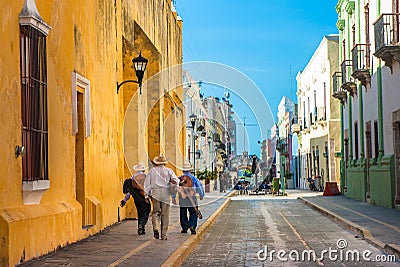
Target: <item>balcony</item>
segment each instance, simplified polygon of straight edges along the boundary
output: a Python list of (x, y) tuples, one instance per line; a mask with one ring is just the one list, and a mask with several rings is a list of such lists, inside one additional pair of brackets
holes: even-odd
[(297, 134), (301, 131), (301, 129), (300, 124), (294, 123), (296, 124), (292, 124), (291, 129), (291, 131)]
[(301, 119), (299, 123), (299, 118), (296, 116), (292, 118), (291, 132), (298, 134), (301, 130), (300, 126), (301, 122)]
[(342, 74), (341, 72), (335, 72), (332, 77), (333, 81), (333, 97), (338, 99), (343, 105), (347, 100), (347, 93), (341, 88)]
[(344, 90), (349, 92), (351, 96), (353, 96), (357, 94), (357, 87), (351, 75), (352, 61), (353, 60), (344, 60), (341, 65), (342, 79), (342, 83), (341, 88)]
[(311, 112), (310, 114), (309, 112), (309, 117), (310, 127), (313, 128), (314, 128), (314, 124), (316, 123), (316, 117), (314, 113), (315, 112)]
[(317, 107), (317, 123), (321, 125), (321, 126), (325, 126), (326, 124), (326, 107), (322, 106), (323, 107)]
[(352, 50), (352, 68), (353, 70), (352, 77), (359, 80), (364, 87), (366, 87), (366, 85), (370, 83), (371, 79), (370, 70), (370, 44), (356, 44)]
[(278, 150), (282, 156), (287, 156), (289, 155), (287, 139), (285, 138), (283, 139), (278, 139), (276, 146), (276, 150)]
[(385, 63), (392, 71), (393, 60), (400, 62), (400, 55), (399, 32), (399, 25), (400, 13), (395, 13), (391, 14), (382, 14), (374, 24), (375, 38), (375, 56), (382, 59)]

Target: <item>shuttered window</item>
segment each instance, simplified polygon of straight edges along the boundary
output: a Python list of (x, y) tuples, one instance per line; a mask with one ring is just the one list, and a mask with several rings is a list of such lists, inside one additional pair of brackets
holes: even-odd
[(29, 25), (20, 25), (20, 49), (21, 97), (22, 129), (22, 144), (25, 149), (25, 153), (22, 158), (22, 181), (48, 180), (48, 137), (47, 94), (47, 77), (46, 54), (46, 36), (41, 32)]

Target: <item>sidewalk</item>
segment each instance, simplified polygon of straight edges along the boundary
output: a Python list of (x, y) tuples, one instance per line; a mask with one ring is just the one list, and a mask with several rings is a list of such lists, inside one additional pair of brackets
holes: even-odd
[(215, 221), (222, 211), (228, 204), (230, 200), (228, 196), (231, 192), (225, 193), (226, 194), (215, 191), (206, 194), (203, 200), (199, 201), (200, 209), (204, 218), (198, 221), (197, 235), (185, 234), (180, 234), (179, 211), (179, 207), (171, 205), (170, 224), (168, 234), (168, 240), (157, 240), (153, 238), (153, 234), (151, 220), (151, 215), (146, 228), (146, 234), (142, 236), (137, 236), (137, 220), (126, 220), (106, 228), (103, 232), (68, 246), (57, 251), (36, 259), (24, 263), (18, 266), (173, 266), (183, 261), (189, 254), (191, 248), (195, 246), (208, 229)]
[[(205, 198), (199, 202), (204, 218), (198, 221), (197, 235), (180, 234), (179, 215), (179, 207), (171, 206), (170, 227), (167, 241), (153, 239), (151, 217), (146, 228), (146, 236), (137, 236), (137, 220), (125, 220), (106, 229), (101, 233), (34, 260), (24, 263), (19, 266), (176, 266), (182, 263), (231, 201), (231, 197), (227, 197), (235, 192), (229, 192), (225, 194), (215, 191), (206, 194)], [(389, 209), (350, 199), (342, 196), (324, 197), (320, 194), (307, 190), (287, 190), (288, 196), (239, 196), (235, 198), (264, 199), (272, 198), (281, 199), (288, 198), (292, 199), (297, 198), (307, 205), (311, 207), (356, 233), (367, 241), (390, 254), (395, 254), (398, 259), (400, 255), (400, 211)]]
[(329, 217), (338, 223), (346, 227), (358, 235), (362, 237), (368, 242), (383, 250), (389, 254), (394, 254), (398, 259), (400, 256), (400, 211), (393, 209), (389, 209), (379, 206), (372, 205), (368, 203), (355, 200), (342, 196), (333, 196), (325, 197), (321, 196), (307, 197), (304, 196), (299, 198), (302, 202)]

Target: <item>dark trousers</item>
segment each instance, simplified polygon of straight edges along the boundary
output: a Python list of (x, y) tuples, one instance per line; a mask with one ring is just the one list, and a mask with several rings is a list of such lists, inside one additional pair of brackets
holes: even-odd
[[(194, 207), (180, 207), (180, 223), (183, 230), (186, 230), (190, 228), (191, 227), (196, 228), (197, 226), (197, 221), (198, 217), (196, 211)], [(188, 216), (188, 211), (189, 213), (189, 219)]]
[(147, 223), (149, 216), (151, 208), (151, 205), (145, 201), (144, 201), (142, 197), (134, 195), (134, 200), (138, 215), (138, 225), (143, 225), (144, 227)]

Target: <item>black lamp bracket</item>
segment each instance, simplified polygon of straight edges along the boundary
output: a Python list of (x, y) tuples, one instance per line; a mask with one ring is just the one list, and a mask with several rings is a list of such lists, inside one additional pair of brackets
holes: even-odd
[(126, 80), (121, 83), (118, 83), (117, 81), (117, 95), (119, 92), (119, 90), (122, 85), (126, 83), (129, 83), (130, 82), (139, 84), (140, 92), (141, 95), (141, 86), (138, 81), (134, 80)]

